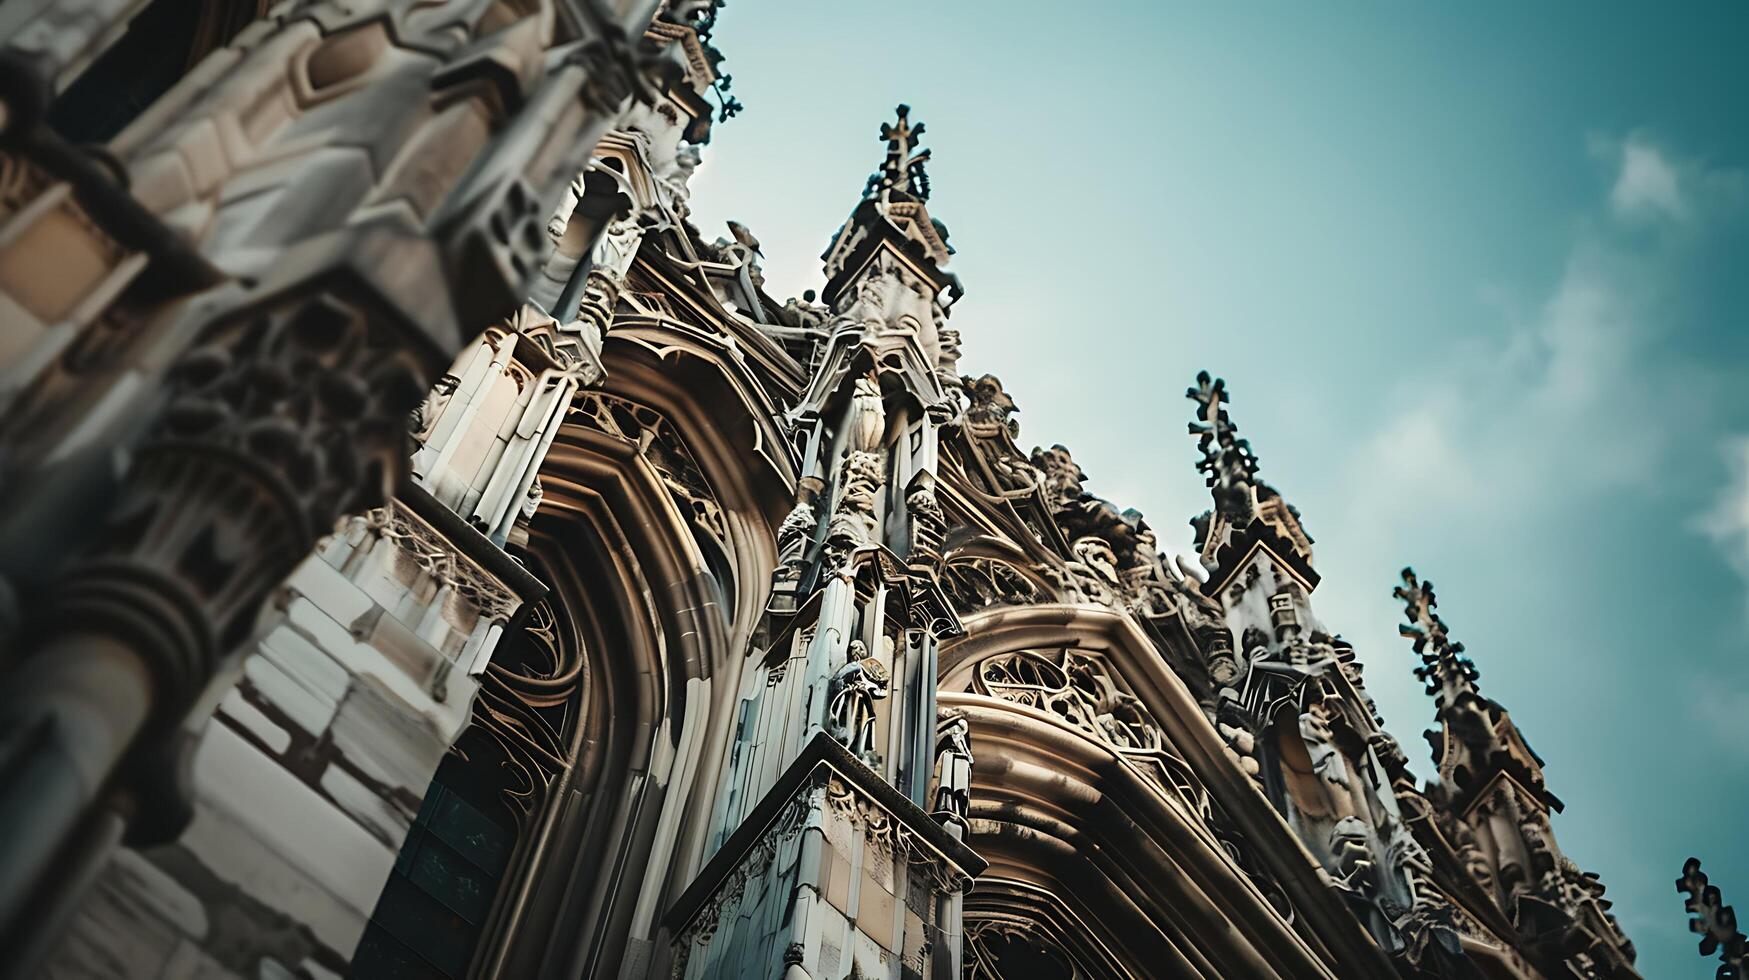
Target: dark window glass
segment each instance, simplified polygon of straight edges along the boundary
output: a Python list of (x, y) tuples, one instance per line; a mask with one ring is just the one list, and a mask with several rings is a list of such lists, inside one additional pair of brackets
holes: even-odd
[[(492, 821), (460, 796), (443, 788), (440, 798), (432, 809), (428, 824), (430, 832), (480, 868), (493, 874), (501, 874), (508, 861), (514, 837), (510, 831)], [(434, 792), (441, 788), (433, 785)]]
[(49, 114), (50, 125), (71, 143), (106, 143), (178, 80), (189, 67), (191, 41), (195, 34), (202, 4), (190, 0), (154, 0), (132, 19), (123, 35), (102, 54), (54, 101)]
[(446, 980), (445, 975), (374, 922), (367, 927), (352, 961), (351, 977), (373, 980)]
[(456, 980), (466, 975), (517, 838), (503, 805), (502, 787), (490, 782), (499, 768), (484, 760), (472, 764), (455, 753), (445, 758), (427, 791), (353, 959), (351, 975), (360, 980)]

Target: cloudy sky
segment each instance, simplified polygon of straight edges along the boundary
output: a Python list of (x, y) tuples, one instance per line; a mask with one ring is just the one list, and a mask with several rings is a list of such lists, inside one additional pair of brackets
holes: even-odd
[(804, 0), (731, 0), (716, 36), (747, 112), (719, 128), (695, 185), (696, 217), (708, 238), (734, 217), (763, 240), (770, 291), (781, 297), (820, 285), (818, 256), (882, 154), (877, 127), (902, 100), (928, 125), (935, 214), (949, 224), (967, 294), (952, 320), (965, 336), (963, 371), (998, 374), (1021, 407), (1022, 446), (1068, 444), (1100, 495), (1143, 510), (1173, 546), (1189, 548), (1188, 518), (1206, 507), (1182, 393), (1200, 367), (1225, 377), (1265, 477), (1304, 512), (1325, 580), (1313, 599), (1324, 620), (1356, 643), (1386, 718), (1426, 774), (1433, 769), (1417, 733), (1432, 721), (1390, 591), (1404, 563), (1438, 583), (1442, 613), (1480, 666), (1483, 692), (1505, 703), (1547, 763), (1548, 782), (1570, 807), (1554, 824), (1563, 849), (1606, 882), (1649, 978), (1708, 978), (1672, 883), (1689, 853), (1701, 856), (1728, 900), (1749, 904), (1749, 157), (1749, 5), (1610, 8), (1602, 4), (1064, 4), (939, 0), (855, 5)]

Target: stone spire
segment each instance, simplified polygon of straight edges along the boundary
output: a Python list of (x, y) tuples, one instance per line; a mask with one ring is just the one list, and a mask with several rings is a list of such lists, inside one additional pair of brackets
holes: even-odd
[(1198, 403), (1197, 420), (1189, 424), (1188, 433), (1198, 437), (1198, 447), (1203, 456), (1197, 465), (1198, 471), (1206, 475), (1206, 483), (1212, 489), (1216, 510), (1236, 520), (1247, 520), (1254, 512), (1254, 496), (1257, 485), (1258, 461), (1247, 440), (1237, 436), (1238, 428), (1231, 420), (1225, 406), (1227, 399), (1224, 379), (1212, 378), (1206, 370), (1196, 376), (1197, 386), (1186, 389), (1186, 397)]
[(1436, 715), (1442, 730), (1427, 733), (1439, 766), (1439, 777), (1456, 801), (1465, 803), (1488, 787), (1497, 775), (1505, 772), (1537, 798), (1540, 805), (1559, 811), (1561, 804), (1544, 786), (1541, 760), (1529, 747), (1503, 707), (1479, 694), (1479, 670), (1465, 654), (1463, 644), (1451, 639), (1447, 626), (1439, 615), (1432, 581), (1422, 581), (1410, 567), (1401, 572), (1403, 584), (1394, 588), (1393, 595), (1404, 602), (1407, 622), (1399, 626), (1399, 633), (1410, 640), (1422, 663), (1414, 671), (1435, 699)]
[(887, 143), (887, 156), (879, 171), (871, 176), (864, 197), (872, 196), (890, 204), (894, 199), (927, 202), (929, 195), (929, 182), (925, 167), (932, 151), (918, 148), (916, 141), (925, 133), (925, 125), (920, 122), (913, 126), (909, 122), (909, 106), (901, 103), (896, 109), (896, 123), (881, 125), (881, 136)]
[(1298, 511), (1258, 476), (1258, 459), (1247, 440), (1238, 436), (1238, 428), (1227, 412), (1228, 396), (1224, 380), (1202, 371), (1197, 374), (1195, 386), (1186, 389), (1186, 397), (1197, 404), (1196, 419), (1188, 425), (1188, 433), (1197, 438), (1202, 458), (1197, 465), (1211, 491), (1215, 508), (1192, 520), (1203, 564), (1213, 570), (1221, 568), (1222, 554), (1233, 546), (1245, 548), (1260, 534), (1271, 538), (1281, 555), (1299, 566), (1300, 575), (1314, 584), (1317, 577), (1311, 568), (1312, 540), (1303, 528)]
[[(944, 323), (959, 284), (942, 269), (949, 255), (944, 230), (927, 215), (926, 153), (915, 145), (924, 128), (900, 105), (896, 122), (881, 126), (886, 158), (826, 254), (823, 324), (808, 358), (812, 376), (785, 418), (803, 458), (794, 503), (777, 532), (778, 562), (745, 687), (751, 724), (739, 738), (724, 785), (732, 795), (718, 829), (734, 852), (739, 838), (767, 881), (788, 880), (787, 926), (764, 925), (720, 896), (681, 913), (686, 948), (698, 947), (689, 977), (743, 972), (739, 960), (765, 936), (782, 935), (784, 977), (842, 976), (845, 955), (869, 968), (903, 960), (905, 975), (960, 976), (962, 893), (985, 863), (965, 846), (972, 762), (966, 723), (937, 712), (938, 645), (964, 631), (940, 580), (946, 517), (938, 495), (940, 428), (955, 411), (957, 342)], [(802, 825), (823, 828), (830, 861), (787, 851)], [(793, 822), (753, 820), (764, 811), (798, 814)], [(826, 878), (829, 867), (841, 867), (851, 885), (833, 886)], [(738, 903), (736, 879), (726, 876), (715, 887)]]
[(926, 128), (923, 123), (910, 120), (910, 107), (902, 104), (895, 109), (895, 122), (880, 124), (880, 138), (888, 148), (879, 169), (869, 177), (860, 201), (822, 256), (827, 283), (821, 297), (836, 310), (854, 280), (873, 263), (884, 267), (898, 262), (927, 284), (932, 299), (944, 310), (964, 292), (957, 279), (944, 269), (953, 253), (945, 225), (929, 215), (926, 205), (930, 195), (930, 183), (925, 167), (932, 153), (917, 145)]
[(1584, 872), (1559, 850), (1549, 818), (1563, 806), (1545, 786), (1542, 760), (1534, 753), (1504, 707), (1478, 692), (1479, 673), (1438, 613), (1433, 584), (1406, 567), (1393, 594), (1404, 602), (1406, 622), (1398, 627), (1423, 661), (1415, 672), (1434, 696), (1440, 729), (1426, 733), (1438, 766), (1438, 782), (1429, 786), (1426, 798), (1442, 811), (1456, 856), (1479, 887), (1492, 896), (1522, 934), (1536, 936), (1544, 954), (1555, 960), (1581, 952), (1600, 976), (1633, 976), (1634, 946), (1623, 936), (1597, 875)]

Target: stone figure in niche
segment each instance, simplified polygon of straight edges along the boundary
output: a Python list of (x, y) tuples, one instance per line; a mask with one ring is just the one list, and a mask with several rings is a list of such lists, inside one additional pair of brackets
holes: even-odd
[(779, 562), (774, 579), (780, 582), (792, 582), (800, 580), (805, 564), (805, 553), (818, 521), (816, 506), (811, 494), (803, 493), (791, 511), (780, 524), (776, 537), (779, 554)]
[(969, 811), (969, 789), (973, 759), (969, 744), (969, 724), (965, 717), (956, 714), (946, 718), (939, 730), (936, 751), (937, 788), (934, 796), (933, 813), (942, 822), (964, 823)]
[(874, 749), (875, 702), (889, 696), (890, 675), (887, 669), (879, 660), (868, 655), (865, 645), (859, 639), (850, 643), (848, 662), (832, 678), (829, 714), (831, 727), (852, 753), (860, 757), (867, 757)]
[(579, 201), (585, 192), (584, 175), (580, 173), (568, 186), (556, 210), (549, 218), (546, 230), (549, 236), (556, 242), (562, 239), (566, 232), (571, 218)]
[(848, 420), (848, 440), (851, 451), (872, 452), (880, 447), (885, 429), (885, 414), (879, 383), (874, 374), (870, 373), (855, 380)]
[(1547, 820), (1534, 810), (1525, 814), (1519, 824), (1530, 866), (1530, 875), (1545, 892), (1549, 891), (1548, 882), (1559, 867), (1560, 856), (1555, 847)]
[(540, 480), (536, 479), (529, 487), (526, 493), (520, 509), (521, 514), (524, 519), (531, 520), (539, 508), (544, 498), (544, 488)]
[(1479, 844), (1474, 830), (1465, 821), (1455, 821), (1458, 855), (1468, 874), (1485, 889), (1492, 891), (1495, 886), (1493, 870), (1489, 859)]
[(1325, 783), (1346, 789), (1349, 785), (1349, 778), (1347, 761), (1335, 744), (1331, 724), (1330, 709), (1321, 701), (1313, 701), (1299, 717), (1300, 735), (1306, 746), (1313, 770)]

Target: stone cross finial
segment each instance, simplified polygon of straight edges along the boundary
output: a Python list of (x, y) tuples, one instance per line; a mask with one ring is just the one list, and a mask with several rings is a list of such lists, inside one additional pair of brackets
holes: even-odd
[(1198, 403), (1197, 420), (1188, 425), (1189, 434), (1199, 437), (1198, 446), (1204, 457), (1197, 465), (1198, 471), (1206, 474), (1206, 483), (1213, 491), (1217, 509), (1232, 516), (1248, 515), (1251, 508), (1251, 490), (1258, 474), (1258, 461), (1247, 441), (1237, 436), (1237, 427), (1231, 420), (1224, 406), (1228, 398), (1223, 381), (1202, 370), (1196, 377), (1197, 385), (1186, 390), (1186, 397)]
[(1685, 862), (1682, 876), (1675, 881), (1677, 891), (1689, 893), (1684, 908), (1693, 915), (1689, 923), (1690, 930), (1701, 935), (1698, 948), (1701, 956), (1710, 956), (1717, 952), (1721, 963), (1716, 973), (1717, 980), (1743, 980), (1745, 964), (1749, 964), (1749, 939), (1738, 929), (1733, 907), (1723, 904), (1719, 887), (1711, 885), (1699, 859), (1691, 857)]
[(1428, 694), (1436, 693), (1443, 688), (1465, 687), (1473, 689), (1479, 678), (1479, 672), (1470, 659), (1463, 655), (1464, 645), (1451, 640), (1446, 626), (1436, 611), (1437, 602), (1432, 581), (1420, 581), (1412, 568), (1404, 568), (1401, 574), (1404, 584), (1393, 589), (1393, 595), (1404, 602), (1407, 623), (1399, 625), (1399, 634), (1412, 640), (1414, 650), (1422, 658), (1422, 666), (1416, 668), (1415, 675), (1426, 684)]
[(929, 196), (929, 182), (924, 166), (930, 157), (930, 151), (926, 149), (915, 149), (917, 139), (926, 131), (924, 123), (910, 124), (908, 117), (910, 106), (901, 103), (896, 109), (896, 123), (881, 125), (881, 138), (887, 142), (887, 155), (880, 171), (870, 179), (870, 190), (879, 193), (884, 199), (891, 190), (899, 190), (910, 194), (922, 201), (927, 201)]

